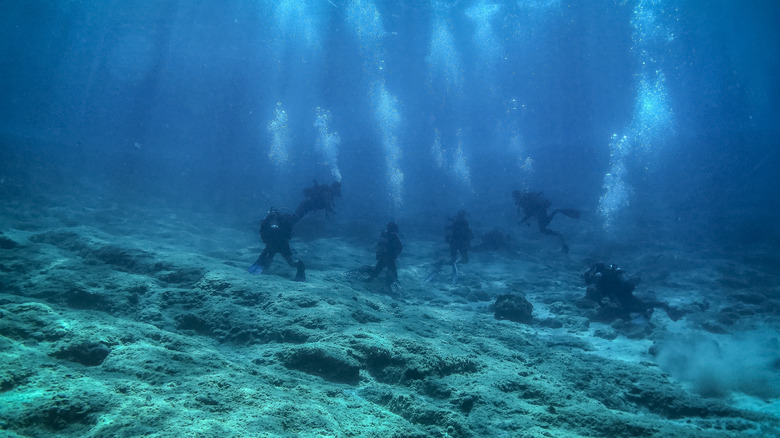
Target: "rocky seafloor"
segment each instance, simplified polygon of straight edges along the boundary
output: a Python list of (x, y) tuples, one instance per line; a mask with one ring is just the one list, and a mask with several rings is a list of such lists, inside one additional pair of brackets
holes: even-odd
[[(245, 272), (262, 248), (254, 227), (172, 210), (100, 201), (41, 198), (3, 203), (0, 220), (0, 432), (5, 436), (121, 437), (125, 436), (478, 437), (699, 437), (774, 436), (780, 435), (779, 257), (771, 247), (689, 250), (670, 242), (600, 247), (581, 235), (567, 257), (556, 252), (549, 241), (529, 239), (512, 252), (474, 252), (455, 285), (446, 271), (438, 278), (423, 282), (433, 262), (447, 254), (442, 241), (404, 235), (405, 250), (399, 262), (402, 292), (393, 295), (381, 279), (369, 284), (344, 272), (373, 261), (371, 238), (355, 238), (316, 217), (299, 224), (304, 237), (293, 240), (293, 249), (307, 264), (308, 283), (292, 282), (294, 272), (279, 257), (263, 276)], [(637, 294), (651, 293), (690, 312), (676, 323), (657, 310), (649, 321), (592, 323), (592, 309), (578, 304), (585, 293), (582, 274), (591, 262), (605, 257), (643, 275)], [(502, 294), (523, 295), (533, 306), (533, 320), (525, 323), (496, 319), (491, 303)]]

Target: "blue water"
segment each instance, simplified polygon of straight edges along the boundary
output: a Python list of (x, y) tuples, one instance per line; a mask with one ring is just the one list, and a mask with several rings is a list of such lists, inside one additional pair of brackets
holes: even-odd
[[(779, 415), (778, 302), (780, 232), (780, 3), (776, 0), (396, 0), (4, 0), (0, 10), (0, 430), (32, 436), (178, 436), (183, 429), (207, 436), (273, 434), (277, 436), (523, 436), (572, 434), (586, 436), (693, 436), (776, 436)], [(315, 210), (296, 223), (291, 246), (298, 265), (288, 267), (281, 254), (257, 276), (247, 272), (263, 249), (257, 226), (270, 207), (296, 209), (312, 181), (343, 186), (332, 215)], [(583, 274), (597, 260), (622, 267), (649, 311), (628, 321), (601, 321), (601, 306), (588, 300)], [(361, 266), (373, 265), (380, 231), (391, 219), (398, 223), (403, 244), (397, 282), (363, 281)], [(443, 227), (463, 208), (474, 232), (471, 260), (449, 266)], [(548, 230), (520, 224), (513, 191), (543, 192), (555, 217)], [(526, 295), (530, 320), (500, 320), (492, 304), (506, 294)], [(305, 261), (307, 283), (292, 282)]]
[(340, 218), (360, 218), (381, 224), (389, 218), (412, 223), (434, 216), (437, 231), (445, 215), (466, 207), (475, 221), (512, 223), (516, 218), (510, 195), (514, 189), (542, 191), (557, 205), (578, 208), (608, 236), (641, 224), (660, 223), (684, 235), (750, 242), (777, 240), (780, 103), (777, 78), (780, 71), (780, 9), (774, 1), (720, 2), (644, 0), (575, 2), (563, 0), (374, 2), (367, 0), (57, 2), (4, 1), (0, 9), (2, 180), (7, 195), (12, 184), (49, 185), (58, 190), (92, 188), (122, 199), (158, 199), (171, 204), (240, 216), (262, 214), (270, 205), (294, 207), (311, 181), (343, 181)]

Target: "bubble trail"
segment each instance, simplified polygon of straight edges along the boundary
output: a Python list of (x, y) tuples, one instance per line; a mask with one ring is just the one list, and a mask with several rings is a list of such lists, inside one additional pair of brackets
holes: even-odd
[(475, 27), (473, 41), (477, 50), (477, 53), (485, 69), (492, 70), (493, 65), (501, 58), (502, 49), (491, 22), (501, 10), (500, 5), (483, 0), (466, 10), (465, 14), (473, 23)]
[(329, 126), (331, 115), (329, 111), (317, 106), (315, 110), (316, 116), (314, 124), (318, 131), (318, 135), (316, 143), (316, 147), (322, 153), (325, 160), (325, 164), (329, 166), (331, 173), (337, 181), (341, 181), (342, 176), (338, 166), (338, 161), (339, 147), (341, 139), (338, 133), (334, 131), (329, 131)]
[(604, 229), (608, 231), (614, 227), (621, 211), (629, 205), (633, 190), (627, 182), (627, 166), (630, 160), (643, 160), (651, 164), (653, 156), (661, 152), (662, 148), (674, 131), (674, 114), (670, 104), (663, 71), (659, 66), (664, 47), (674, 39), (674, 35), (660, 18), (669, 16), (664, 9), (664, 0), (638, 0), (634, 9), (631, 21), (633, 29), (631, 50), (638, 55), (641, 67), (636, 88), (636, 95), (632, 119), (623, 136), (613, 135), (609, 145), (610, 151), (610, 165), (603, 182), (604, 193), (599, 201), (599, 211), (602, 217)]
[(459, 55), (455, 47), (455, 40), (454, 35), (447, 23), (447, 20), (440, 14), (435, 17), (432, 30), (432, 35), (426, 62), (428, 65), (428, 70), (429, 80), (431, 84), (441, 83), (445, 85), (445, 91), (450, 94), (457, 94), (463, 91), (463, 78), (462, 67)]
[(268, 156), (275, 165), (280, 166), (286, 164), (289, 160), (289, 154), (288, 149), (290, 140), (288, 126), (288, 117), (281, 102), (277, 102), (275, 112), (274, 118), (268, 123), (267, 128), (271, 134), (271, 144)]
[(383, 147), (385, 152), (386, 172), (390, 195), (396, 211), (402, 206), (402, 200), (404, 175), (400, 167), (401, 151), (398, 136), (402, 119), (400, 112), (398, 99), (387, 90), (385, 83), (381, 81), (374, 85), (374, 99), (375, 115), (381, 134)]

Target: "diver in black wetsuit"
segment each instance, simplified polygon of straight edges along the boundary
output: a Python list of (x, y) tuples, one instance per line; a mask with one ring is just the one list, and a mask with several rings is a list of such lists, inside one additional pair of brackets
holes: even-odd
[(344, 272), (348, 278), (355, 278), (367, 274), (370, 276), (363, 281), (369, 282), (376, 278), (387, 267), (386, 283), (390, 286), (390, 290), (396, 294), (400, 294), (402, 289), (398, 279), (396, 259), (402, 250), (402, 245), (399, 236), (399, 227), (393, 222), (389, 222), (381, 234), (377, 244), (376, 255), (377, 262), (375, 266), (365, 265), (359, 268)]
[(345, 272), (345, 275), (349, 278), (356, 278), (367, 274), (370, 276), (364, 280), (369, 282), (376, 278), (387, 267), (387, 272), (386, 283), (390, 285), (392, 291), (397, 293), (400, 289), (400, 285), (398, 281), (397, 266), (397, 258), (400, 254), (402, 250), (402, 245), (399, 236), (399, 227), (393, 222), (389, 222), (384, 230), (381, 232), (376, 251), (376, 258), (377, 262), (375, 266), (367, 265)]
[(309, 211), (325, 210), (325, 215), (328, 219), (331, 213), (335, 213), (333, 205), (336, 196), (341, 196), (341, 182), (335, 181), (330, 185), (320, 184), (314, 179), (314, 186), (303, 189), (303, 193), (306, 199), (300, 203), (296, 210), (296, 215), (300, 221)]
[(519, 224), (527, 223), (530, 227), (529, 219), (536, 216), (539, 229), (543, 234), (557, 236), (560, 240), (562, 244), (562, 249), (564, 253), (568, 253), (569, 248), (561, 234), (553, 230), (548, 229), (547, 227), (558, 212), (575, 219), (580, 217), (580, 211), (573, 209), (554, 209), (550, 215), (546, 213), (552, 202), (543, 197), (541, 192), (522, 192), (515, 190), (512, 194), (514, 201), (518, 208), (518, 216), (522, 210), (523, 217)]
[(280, 212), (272, 207), (267, 215), (263, 220), (260, 227), (260, 233), (262, 241), (267, 245), (260, 255), (257, 260), (248, 270), (251, 274), (259, 274), (270, 265), (276, 253), (280, 253), (289, 265), (296, 268), (296, 272), (295, 281), (306, 281), (305, 272), (305, 266), (302, 260), (298, 260), (297, 263), (293, 262), (292, 253), (289, 244), (292, 234), (293, 225), (297, 222), (298, 218), (294, 215)]
[[(473, 233), (470, 229), (469, 224), (466, 218), (467, 215), (465, 210), (459, 210), (455, 218), (450, 218), (450, 222), (445, 228), (445, 241), (449, 244), (451, 257), (450, 264), (454, 264), (459, 261), (463, 263), (468, 263), (469, 258), (468, 253), (470, 246), (470, 242), (473, 237)], [(460, 253), (460, 257), (458, 260), (458, 253)]]
[(377, 244), (376, 256), (377, 262), (374, 268), (370, 271), (368, 281), (370, 281), (379, 276), (383, 269), (387, 268), (387, 275), (386, 282), (392, 286), (398, 283), (397, 264), (396, 260), (402, 251), (402, 244), (398, 235), (399, 229), (395, 222), (389, 222), (380, 235), (380, 238)]
[[(609, 321), (619, 318), (627, 321), (631, 321), (630, 313), (639, 313), (649, 318), (655, 308), (662, 308), (672, 320), (676, 321), (683, 317), (685, 312), (660, 301), (643, 301), (632, 294), (639, 280), (635, 278), (629, 278), (625, 272), (614, 264), (608, 265), (600, 262), (595, 264), (583, 275), (587, 286), (586, 298), (596, 302), (600, 306), (599, 319)], [(603, 302), (604, 298), (609, 299), (609, 305)]]

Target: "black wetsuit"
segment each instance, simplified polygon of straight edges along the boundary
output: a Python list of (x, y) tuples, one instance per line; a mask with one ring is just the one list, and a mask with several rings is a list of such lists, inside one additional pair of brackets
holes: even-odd
[(296, 210), (296, 216), (301, 220), (309, 211), (325, 210), (326, 218), (329, 218), (331, 213), (336, 213), (333, 205), (336, 196), (341, 196), (341, 183), (337, 181), (333, 182), (330, 186), (326, 184), (320, 184), (315, 180), (313, 186), (302, 190), (306, 199), (300, 203)]
[[(644, 301), (632, 294), (639, 280), (629, 278), (623, 270), (615, 265), (606, 265), (602, 263), (595, 263), (584, 275), (587, 287), (586, 298), (597, 302), (600, 307), (604, 308), (603, 298), (607, 298), (617, 311), (615, 316), (627, 321), (631, 319), (630, 313), (639, 313), (649, 317), (655, 308), (664, 309), (667, 314), (673, 321), (677, 321), (683, 316), (683, 312), (663, 302), (654, 300)], [(608, 315), (608, 311), (603, 314)]]
[(267, 245), (255, 263), (265, 268), (269, 267), (276, 253), (281, 254), (289, 265), (293, 267), (299, 267), (293, 260), (289, 242), (292, 236), (292, 229), (297, 219), (293, 215), (272, 210), (261, 223), (260, 230), (261, 239)]
[(451, 220), (453, 221), (445, 227), (445, 241), (449, 243), (451, 259), (449, 263), (454, 264), (457, 260), (458, 253), (460, 253), (460, 262), (467, 263), (469, 259), (468, 252), (470, 248), (470, 242), (473, 237), (473, 234), (470, 229), (469, 224), (464, 214), (460, 214)]
[(518, 208), (518, 215), (523, 214), (520, 224), (525, 223), (533, 217), (537, 218), (539, 231), (544, 234), (558, 237), (562, 244), (562, 250), (567, 253), (570, 250), (560, 233), (546, 228), (558, 212), (573, 218), (579, 218), (580, 214), (578, 210), (570, 209), (555, 209), (548, 215), (547, 210), (551, 206), (551, 202), (542, 196), (542, 192), (534, 192), (536, 193), (514, 191), (512, 194), (514, 201)]
[(397, 266), (396, 260), (402, 250), (402, 245), (397, 230), (385, 229), (381, 234), (377, 245), (376, 256), (377, 262), (370, 274), (370, 279), (376, 278), (384, 268), (388, 269), (387, 283), (393, 283), (398, 281)]

